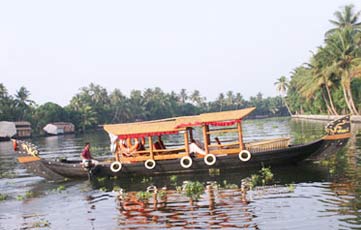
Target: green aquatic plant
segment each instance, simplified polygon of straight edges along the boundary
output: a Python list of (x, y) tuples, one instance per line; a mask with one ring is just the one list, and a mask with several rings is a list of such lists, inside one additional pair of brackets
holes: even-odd
[(267, 184), (268, 184), (273, 181), (274, 174), (272, 172), (270, 167), (262, 167), (261, 170), (259, 170), (258, 174), (252, 174), (249, 183), (251, 184), (249, 185), (251, 189), (257, 186), (264, 186)]
[(157, 194), (157, 197), (162, 200), (166, 197), (167, 194), (166, 190), (159, 190)]
[(25, 198), (30, 198), (34, 197), (34, 193), (31, 191), (27, 191), (25, 194)]
[(144, 184), (151, 183), (153, 179), (152, 177), (143, 177), (141, 183)]
[(171, 185), (176, 187), (177, 186), (177, 182), (178, 178), (176, 175), (173, 175), (169, 177), (170, 182), (170, 186)]
[(16, 177), (16, 174), (12, 172), (2, 172), (4, 173), (0, 173), (0, 178), (6, 178), (11, 179)]
[(209, 171), (209, 175), (212, 176), (219, 176), (220, 174), (220, 169), (218, 168), (210, 168)]
[(116, 192), (120, 192), (121, 191), (121, 187), (116, 185), (114, 186), (113, 187), (113, 191)]
[(204, 193), (205, 187), (203, 184), (197, 181), (192, 182), (192, 181), (185, 183), (182, 188), (182, 193), (186, 196), (190, 198), (192, 200), (199, 200), (200, 196)]
[(228, 183), (226, 179), (225, 181), (224, 179), (222, 188), (227, 189), (238, 189), (238, 186), (235, 184)]
[(0, 201), (3, 201), (7, 199), (8, 197), (8, 195), (6, 194), (1, 194), (0, 192)]
[(181, 186), (176, 186), (176, 190), (178, 193), (182, 193), (182, 191), (183, 187)]
[(289, 191), (290, 192), (294, 192), (296, 187), (294, 183), (290, 184), (288, 184), (287, 187)]
[(105, 177), (101, 177), (97, 178), (98, 182), (103, 183), (101, 182), (105, 182), (107, 178)]
[(26, 198), (22, 195), (17, 195), (16, 198), (16, 200), (21, 201), (22, 201)]
[(136, 193), (136, 197), (137, 199), (142, 201), (144, 202), (150, 200), (148, 199), (152, 197), (152, 193), (150, 192), (145, 191), (141, 191)]
[(260, 176), (256, 174), (252, 174), (249, 182), (249, 187), (252, 189), (260, 184)]
[(261, 177), (261, 181), (263, 186), (272, 181), (274, 176), (272, 172), (270, 167), (262, 167), (262, 169), (260, 171)]
[(43, 221), (39, 221), (32, 224), (32, 228), (46, 228), (50, 227), (50, 223), (46, 220), (45, 221), (41, 220)]
[(108, 191), (106, 187), (100, 187), (99, 190), (103, 192), (107, 192)]
[(60, 192), (65, 190), (65, 186), (63, 185), (59, 185), (56, 190), (56, 191)]

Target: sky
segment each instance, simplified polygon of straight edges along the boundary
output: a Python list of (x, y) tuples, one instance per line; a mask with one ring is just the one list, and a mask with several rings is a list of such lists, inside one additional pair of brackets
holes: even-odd
[(260, 92), (266, 97), (277, 95), (274, 83), (282, 75), (288, 76), (294, 68), (308, 61), (312, 51), (323, 44), (324, 33), (333, 26), (328, 21), (334, 17), (334, 12), (344, 5), (353, 3), (357, 10), (361, 10), (361, 4), (355, 1), (335, 0), (278, 0), (266, 1), (218, 0), (186, 0), (178, 1), (166, 0), (96, 1), (86, 0), (38, 1), (0, 0), (0, 83), (4, 84), (10, 94), (14, 94), (21, 86), (25, 86), (31, 93), (31, 99), (40, 104), (51, 101), (63, 106), (67, 105), (80, 88), (88, 85), (92, 82), (104, 87), (110, 92), (117, 88), (127, 95), (134, 89), (143, 90), (147, 88), (159, 87), (167, 92), (174, 91), (178, 92), (184, 87), (189, 93), (196, 89), (209, 100), (214, 100), (220, 93), (229, 91), (240, 92), (246, 100)]

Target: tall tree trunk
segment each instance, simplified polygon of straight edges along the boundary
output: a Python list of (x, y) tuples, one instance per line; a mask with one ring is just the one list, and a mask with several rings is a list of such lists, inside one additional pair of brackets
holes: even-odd
[(345, 101), (349, 110), (352, 115), (354, 115), (354, 112), (351, 106), (348, 98), (347, 91), (344, 84), (341, 83), (343, 91)]
[(350, 107), (352, 108), (353, 112), (353, 114), (358, 115), (359, 115), (359, 114), (355, 106), (351, 90), (351, 75), (350, 71), (347, 71), (347, 78), (345, 80), (345, 84), (346, 94), (348, 95)]
[(289, 114), (290, 114), (291, 117), (292, 115), (292, 113), (285, 99), (284, 98), (283, 96), (282, 98), (284, 103), (287, 109)]
[(329, 115), (334, 115), (334, 113), (331, 108), (327, 99), (324, 93), (324, 90), (320, 90), (322, 91), (322, 97), (326, 105), (328, 112)]
[(327, 84), (325, 84), (326, 89), (330, 104), (331, 108), (331, 109), (335, 115), (339, 115), (337, 112), (337, 110), (335, 108), (332, 97), (329, 87), (328, 88)]
[(356, 115), (360, 115), (359, 114), (354, 103), (353, 97), (352, 95), (351, 86), (349, 86), (351, 85), (347, 86), (347, 91), (349, 96), (350, 104), (353, 110)]

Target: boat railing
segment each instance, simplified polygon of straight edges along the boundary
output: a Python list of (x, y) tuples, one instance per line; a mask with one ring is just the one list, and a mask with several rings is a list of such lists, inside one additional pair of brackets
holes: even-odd
[[(175, 159), (180, 158), (186, 155), (185, 152), (185, 148), (170, 148), (168, 149), (153, 149), (152, 151), (154, 160)], [(130, 154), (129, 156), (124, 156), (120, 158), (122, 158), (122, 162), (131, 162), (144, 161), (150, 159), (152, 159), (152, 155), (150, 149), (140, 151), (136, 151)]]
[(274, 150), (288, 147), (290, 143), (290, 138), (288, 137), (286, 138), (278, 138), (269, 140), (257, 141), (258, 142), (245, 143), (245, 147), (248, 151), (253, 152), (258, 152)]

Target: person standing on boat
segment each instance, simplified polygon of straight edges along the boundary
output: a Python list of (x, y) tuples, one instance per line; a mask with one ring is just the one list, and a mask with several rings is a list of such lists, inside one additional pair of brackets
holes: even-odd
[(93, 159), (90, 152), (90, 143), (86, 142), (83, 151), (81, 152), (81, 156), (82, 162), (85, 167), (88, 167), (90, 163), (90, 166), (93, 166), (98, 164), (99, 163), (98, 161)]

